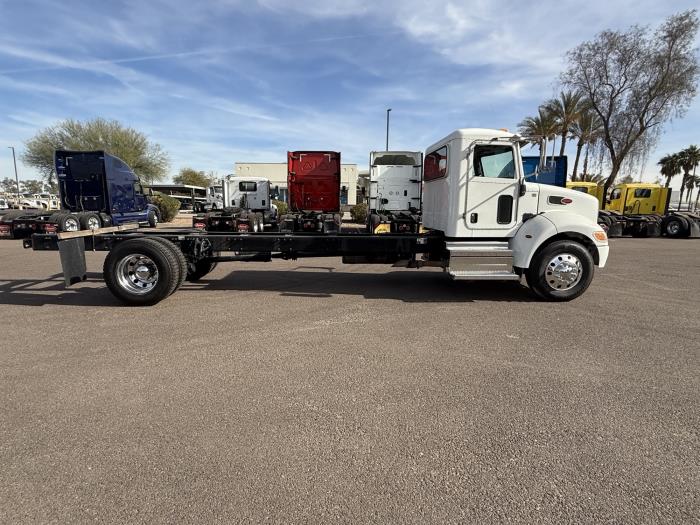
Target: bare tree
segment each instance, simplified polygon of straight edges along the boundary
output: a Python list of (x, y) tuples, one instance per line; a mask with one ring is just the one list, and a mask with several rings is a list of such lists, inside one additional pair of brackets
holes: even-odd
[(626, 32), (608, 30), (597, 35), (595, 39), (583, 43), (567, 54), (568, 66), (561, 76), (563, 85), (581, 92), (589, 100), (592, 108), (599, 116), (603, 127), (602, 138), (611, 170), (605, 184), (605, 191), (613, 184), (620, 170), (628, 158), (641, 157), (653, 144), (663, 124), (673, 118), (684, 114), (696, 93), (700, 66), (693, 44), (699, 24), (695, 9), (670, 16), (651, 36), (647, 28), (633, 26)]

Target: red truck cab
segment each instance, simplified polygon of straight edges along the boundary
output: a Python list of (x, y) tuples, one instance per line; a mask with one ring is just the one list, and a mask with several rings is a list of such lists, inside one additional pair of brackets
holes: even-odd
[(341, 158), (339, 152), (323, 151), (296, 151), (288, 153), (288, 176), (289, 210), (294, 211), (312, 211), (324, 213), (338, 213), (340, 209), (340, 178)]

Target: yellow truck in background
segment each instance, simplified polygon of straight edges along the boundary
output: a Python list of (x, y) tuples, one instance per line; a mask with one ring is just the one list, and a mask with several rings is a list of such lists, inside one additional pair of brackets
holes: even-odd
[(643, 237), (665, 235), (671, 237), (700, 237), (700, 215), (687, 211), (669, 211), (671, 189), (652, 183), (628, 183), (616, 185), (606, 200), (602, 186), (594, 182), (566, 182), (567, 188), (583, 192), (596, 197), (599, 202), (599, 224), (608, 230), (608, 236), (630, 235), (636, 237)]

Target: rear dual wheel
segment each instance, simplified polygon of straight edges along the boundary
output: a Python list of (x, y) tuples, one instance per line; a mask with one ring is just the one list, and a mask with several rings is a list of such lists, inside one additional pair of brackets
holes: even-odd
[(174, 292), (182, 282), (186, 267), (183, 263), (184, 255), (173, 243), (161, 238), (139, 238), (126, 240), (119, 243), (110, 251), (105, 259), (103, 270), (104, 278), (108, 288), (114, 296), (127, 305), (138, 306), (153, 305), (164, 299)]

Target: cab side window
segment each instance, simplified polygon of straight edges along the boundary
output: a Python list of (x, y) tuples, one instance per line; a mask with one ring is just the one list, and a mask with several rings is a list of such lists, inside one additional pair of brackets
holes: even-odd
[(447, 173), (447, 160), (448, 150), (447, 146), (443, 146), (443, 147), (426, 155), (424, 162), (424, 179), (426, 182), (440, 178), (446, 177)]
[(489, 178), (515, 179), (516, 175), (514, 155), (512, 147), (503, 145), (477, 145), (475, 149), (474, 158), (474, 168), (475, 176)]
[(621, 196), (621, 190), (617, 188), (613, 190), (610, 196), (610, 200), (616, 200), (620, 198)]

